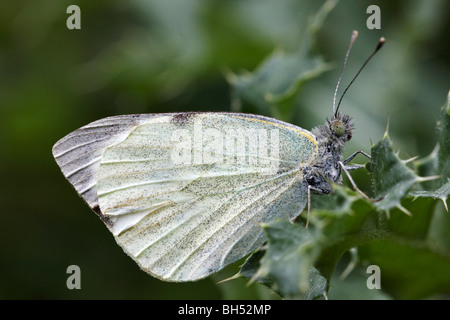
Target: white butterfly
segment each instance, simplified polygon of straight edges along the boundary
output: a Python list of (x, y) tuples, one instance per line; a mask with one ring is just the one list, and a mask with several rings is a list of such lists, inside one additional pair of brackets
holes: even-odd
[[(120, 246), (150, 275), (168, 281), (193, 281), (203, 278), (254, 251), (266, 241), (260, 224), (279, 218), (294, 221), (309, 203), (311, 192), (326, 194), (332, 191), (331, 182), (341, 183), (341, 170), (347, 174), (355, 189), (359, 191), (347, 171), (363, 167), (359, 165), (346, 165), (359, 153), (366, 154), (359, 150), (343, 162), (342, 149), (352, 135), (351, 117), (338, 114), (339, 104), (330, 120), (310, 132), (294, 125), (267, 117), (240, 113), (182, 113), (127, 115), (112, 117), (93, 122), (71, 133), (57, 142), (53, 148), (53, 154), (63, 173), (80, 195), (107, 226)], [(382, 46), (383, 38), (375, 52)], [(351, 44), (356, 36), (354, 32)]]
[(318, 157), (318, 145), (313, 134), (296, 126), (266, 117), (234, 113), (177, 113), (173, 114), (151, 114), (118, 116), (96, 121), (73, 132), (56, 143), (53, 149), (53, 154), (63, 173), (80, 195), (106, 224), (125, 251), (146, 271), (156, 277), (170, 281), (190, 281), (200, 279), (249, 254), (263, 243), (264, 237), (260, 224), (277, 218), (293, 220), (304, 210), (307, 195), (303, 169), (314, 164)]

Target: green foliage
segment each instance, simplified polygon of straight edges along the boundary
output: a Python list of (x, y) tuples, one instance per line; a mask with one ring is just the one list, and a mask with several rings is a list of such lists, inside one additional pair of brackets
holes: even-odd
[(394, 154), (392, 144), (386, 131), (386, 133), (382, 140), (373, 146), (371, 150), (372, 160), (369, 166), (371, 168), (373, 177), (373, 189), (375, 194), (375, 198), (380, 200), (374, 203), (380, 210), (389, 210), (395, 207), (401, 208), (400, 202), (409, 189), (421, 179), (411, 170), (406, 166), (405, 162), (400, 160), (398, 156)]
[(315, 16), (310, 19), (310, 23), (305, 28), (305, 32), (301, 38), (301, 42), (296, 50), (289, 52), (278, 50), (269, 55), (254, 72), (239, 75), (230, 73), (227, 78), (232, 87), (232, 95), (233, 99), (232, 104), (235, 111), (247, 110), (257, 114), (268, 115), (287, 121), (292, 117), (292, 109), (293, 102), (298, 93), (305, 82), (319, 75), (330, 68), (321, 57), (310, 52), (312, 46), (313, 36), (322, 25), (327, 15), (336, 5), (336, 1), (327, 1)]
[(428, 190), (412, 192), (411, 194), (416, 197), (431, 197), (437, 199), (441, 199), (446, 207), (446, 200), (450, 191), (450, 161), (448, 161), (450, 150), (450, 92), (449, 92), (446, 105), (442, 106), (441, 111), (441, 118), (438, 123), (439, 141), (433, 152), (422, 161), (418, 161), (416, 166), (418, 171), (421, 172), (432, 175), (439, 175), (439, 179), (431, 181), (427, 184)]
[[(440, 171), (445, 177), (433, 178), (442, 184), (438, 189), (426, 189), (409, 192), (412, 187), (418, 187), (418, 182), (427, 180), (418, 176), (417, 172), (409, 168), (394, 152), (392, 144), (386, 131), (385, 136), (371, 148), (372, 159), (368, 165), (372, 173), (373, 188), (378, 201), (369, 201), (346, 187), (336, 186), (336, 193), (321, 202), (315, 201), (316, 206), (312, 212), (311, 227), (306, 229), (303, 222), (292, 224), (285, 221), (276, 221), (263, 227), (269, 240), (266, 247), (249, 258), (242, 268), (241, 275), (254, 281), (259, 281), (279, 293), (283, 298), (306, 299), (315, 299), (328, 296), (328, 291), (333, 289), (332, 277), (337, 263), (344, 253), (352, 248), (357, 248), (359, 260), (365, 264), (375, 264), (381, 268), (381, 288), (388, 296), (401, 299), (419, 299), (450, 292), (450, 236), (450, 217), (438, 199), (446, 203), (449, 191), (448, 175), (444, 171)], [(438, 169), (446, 168), (449, 153), (445, 144), (450, 131), (449, 120), (450, 116), (443, 111), (440, 126), (440, 151), (430, 156)]]

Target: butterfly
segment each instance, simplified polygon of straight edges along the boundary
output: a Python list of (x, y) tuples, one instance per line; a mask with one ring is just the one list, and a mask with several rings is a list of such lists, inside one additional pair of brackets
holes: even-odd
[(352, 44), (358, 34), (354, 31), (335, 92), (333, 103), (333, 117), (310, 132), (292, 124), (264, 116), (240, 113), (214, 112), (194, 112), (113, 116), (93, 122), (67, 135), (53, 146), (53, 155), (62, 172), (78, 193), (105, 224), (123, 249), (144, 271), (157, 278), (167, 281), (194, 281), (203, 278), (248, 255), (262, 245), (266, 239), (260, 224), (277, 219), (293, 221), (308, 207), (306, 228), (309, 222), (310, 201), (311, 193), (328, 194), (332, 191), (332, 183), (342, 183), (341, 172), (346, 173), (355, 189), (366, 197), (356, 186), (348, 172), (363, 167), (349, 162), (359, 153), (371, 158), (362, 151), (357, 151), (344, 161), (341, 151), (352, 136), (353, 124), (350, 116), (339, 113), (339, 106), (345, 93), (367, 63), (384, 42), (384, 37), (345, 90), (336, 108), (336, 94)]

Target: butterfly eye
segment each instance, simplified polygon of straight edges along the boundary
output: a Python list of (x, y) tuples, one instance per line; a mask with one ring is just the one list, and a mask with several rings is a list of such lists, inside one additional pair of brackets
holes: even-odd
[(347, 134), (347, 141), (351, 140), (352, 136), (352, 132), (350, 130)]
[(330, 124), (330, 128), (335, 135), (339, 137), (341, 137), (345, 132), (345, 127), (343, 123), (341, 121), (337, 120), (335, 121), (334, 121)]

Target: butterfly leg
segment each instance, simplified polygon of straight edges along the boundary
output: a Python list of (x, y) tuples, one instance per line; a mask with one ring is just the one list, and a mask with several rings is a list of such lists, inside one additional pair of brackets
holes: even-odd
[(321, 190), (310, 185), (308, 185), (307, 192), (308, 207), (307, 214), (307, 219), (306, 223), (305, 228), (308, 228), (309, 222), (309, 217), (311, 205), (311, 190), (314, 190), (320, 193), (321, 191)]
[(307, 193), (308, 206), (307, 211), (307, 219), (306, 223), (305, 228), (308, 228), (309, 222), (309, 218), (311, 203), (311, 188), (313, 188), (309, 185), (308, 184)]
[[(344, 165), (350, 162), (356, 155), (361, 154), (365, 156), (369, 159), (371, 159), (371, 156), (364, 152), (365, 151), (359, 150), (355, 152), (345, 160), (343, 162)], [(352, 168), (351, 170), (353, 170)]]
[[(341, 167), (342, 170), (344, 171), (352, 185), (355, 190), (359, 193), (366, 199), (373, 202), (379, 201), (380, 200), (375, 200), (370, 198), (357, 187), (356, 184), (348, 171), (349, 167), (353, 167), (352, 166), (346, 167), (344, 163), (340, 161), (338, 162)], [(359, 165), (354, 165), (357, 166)], [(350, 170), (352, 170), (351, 168)]]
[(364, 167), (364, 165), (358, 164), (351, 164), (353, 165), (349, 165), (347, 166), (346, 164), (345, 168), (349, 171), (359, 169)]

